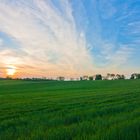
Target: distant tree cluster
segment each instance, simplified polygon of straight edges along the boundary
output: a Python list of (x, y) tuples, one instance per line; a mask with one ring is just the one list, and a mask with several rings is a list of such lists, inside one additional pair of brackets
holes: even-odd
[(61, 76), (57, 77), (57, 80), (62, 81), (66, 80), (65, 79), (65, 77)]
[(121, 79), (125, 79), (125, 76), (122, 74), (112, 74), (108, 73), (106, 77), (106, 80), (112, 80)]
[(95, 77), (95, 80), (102, 80), (102, 75), (101, 74), (97, 74)]
[(130, 80), (131, 79), (140, 79), (140, 74), (138, 73), (135, 73), (131, 74)]
[(124, 79), (125, 79), (125, 76), (122, 74), (111, 74), (109, 73), (105, 76), (100, 75), (102, 74), (97, 74), (93, 76), (88, 76), (90, 77), (86, 76), (80, 77), (80, 80), (115, 80), (119, 79), (117, 80)]
[[(89, 76), (85, 75), (78, 78), (70, 78), (68, 79), (62, 76), (60, 76), (56, 78), (48, 78), (44, 77), (40, 78), (16, 78), (12, 79), (11, 77), (1, 78), (0, 76), (0, 80), (26, 80), (31, 81), (29, 80), (36, 81), (44, 81), (42, 80), (47, 81), (57, 81), (55, 80), (60, 81), (74, 81), (83, 80), (81, 81), (88, 80), (92, 80), (90, 81), (95, 80), (122, 80), (126, 79), (125, 75), (121, 74), (117, 74), (107, 73), (107, 75), (105, 76), (100, 75), (102, 74), (97, 74), (93, 76)], [(133, 73), (132, 75), (131, 73), (130, 79), (140, 79), (140, 73)]]

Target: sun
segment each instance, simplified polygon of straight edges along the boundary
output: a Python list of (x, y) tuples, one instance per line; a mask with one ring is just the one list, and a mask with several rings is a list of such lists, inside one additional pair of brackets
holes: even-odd
[(9, 66), (6, 70), (8, 76), (13, 76), (16, 72), (16, 68), (13, 66)]

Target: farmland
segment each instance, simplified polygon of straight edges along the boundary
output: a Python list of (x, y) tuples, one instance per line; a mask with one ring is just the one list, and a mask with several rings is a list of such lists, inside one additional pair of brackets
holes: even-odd
[(140, 80), (124, 80), (102, 81), (35, 81), (9, 80), (1, 80), (0, 83), (0, 140), (68, 140), (140, 140)]

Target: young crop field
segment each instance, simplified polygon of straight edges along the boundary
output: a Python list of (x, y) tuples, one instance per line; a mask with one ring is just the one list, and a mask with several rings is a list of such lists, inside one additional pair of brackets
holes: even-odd
[(140, 80), (122, 80), (100, 81), (39, 81), (1, 80), (0, 83), (0, 140), (140, 140)]

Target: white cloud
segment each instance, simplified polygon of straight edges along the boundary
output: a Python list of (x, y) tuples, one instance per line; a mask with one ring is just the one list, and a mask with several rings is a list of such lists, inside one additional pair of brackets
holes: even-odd
[(135, 49), (129, 48), (129, 46), (122, 45), (120, 49), (116, 51), (114, 55), (111, 59), (111, 63), (112, 67), (116, 67), (116, 68), (124, 64), (130, 63), (128, 61), (131, 57), (134, 50)]
[(0, 37), (0, 46), (2, 46), (3, 45), (3, 41)]
[[(0, 30), (16, 40), (20, 45), (20, 50), (7, 50), (0, 52), (0, 59), (3, 60), (3, 64), (10, 63), (14, 63), (12, 64), (18, 66), (27, 64), (32, 67), (36, 68), (36, 72), (44, 70), (43, 74), (53, 73), (60, 74), (71, 74), (87, 72), (93, 70), (92, 60), (90, 55), (86, 47), (86, 41), (84, 37), (78, 38), (79, 35), (76, 29), (74, 19), (72, 15), (72, 10), (67, 0), (62, 2), (65, 7), (65, 16), (63, 16), (54, 8), (52, 6), (50, 1), (47, 2), (38, 0), (29, 1), (19, 0), (21, 1), (16, 1), (4, 0), (6, 1), (1, 1), (0, 6)], [(9, 55), (6, 53), (10, 53)]]
[[(22, 71), (23, 75), (28, 74), (32, 75), (32, 74), (41, 76), (42, 75), (55, 75), (76, 75), (81, 74), (104, 73), (112, 71), (120, 71), (121, 66), (127, 63), (133, 52), (130, 45), (138, 44), (140, 40), (135, 40), (126, 46), (116, 42), (118, 37), (116, 33), (118, 30), (113, 34), (113, 31), (111, 38), (104, 38), (104, 31), (100, 17), (106, 20), (106, 19), (114, 17), (119, 10), (111, 3), (108, 3), (107, 0), (93, 1), (93, 13), (91, 19), (93, 19), (91, 31), (88, 32), (88, 38), (90, 34), (92, 37), (91, 38), (92, 42), (87, 42), (84, 27), (84, 23), (88, 24), (87, 23), (91, 20), (83, 21), (87, 18), (82, 19), (81, 31), (78, 32), (76, 28), (76, 20), (73, 16), (73, 12), (68, 0), (60, 0), (60, 5), (64, 12), (61, 12), (53, 5), (51, 0), (44, 1), (42, 0), (32, 0), (28, 1), (22, 0), (0, 0), (0, 30), (13, 39), (13, 43), (15, 39), (18, 48), (15, 48), (3, 45), (3, 41), (0, 41), (0, 43), (2, 46), (0, 52), (0, 67), (5, 65), (12, 64), (16, 66), (19, 71)], [(130, 23), (124, 27), (130, 27), (128, 31), (130, 34), (139, 32), (139, 22), (135, 23)], [(117, 17), (114, 21), (117, 20), (117, 22), (121, 21), (130, 16), (130, 13), (126, 13), (127, 9), (126, 7), (121, 17)], [(121, 24), (121, 26), (123, 29), (121, 33), (122, 35), (124, 28)], [(99, 12), (98, 10), (97, 5), (99, 3)], [(89, 51), (93, 51), (91, 55)], [(119, 25), (116, 27), (119, 29)]]

